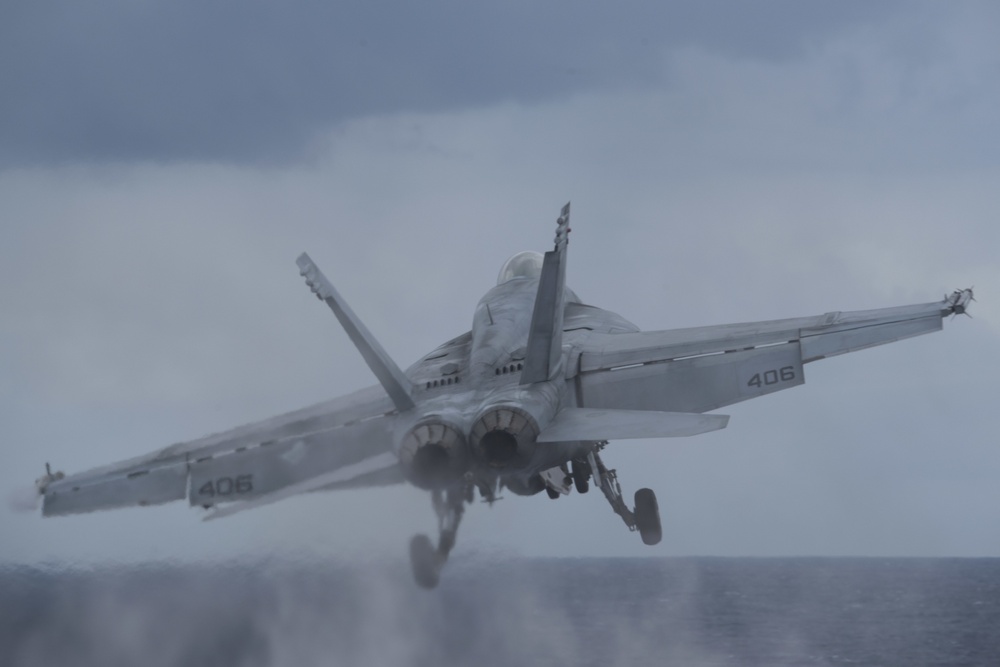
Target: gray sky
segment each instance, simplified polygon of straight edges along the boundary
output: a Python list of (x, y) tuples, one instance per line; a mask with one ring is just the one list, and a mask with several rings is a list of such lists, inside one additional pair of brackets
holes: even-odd
[[(658, 490), (666, 539), (653, 551), (629, 534), (597, 493), (558, 500), (513, 497), (468, 511), (456, 553), (478, 551), (555, 555), (1000, 555), (1000, 449), (988, 423), (997, 391), (1000, 266), (997, 109), (1000, 105), (1000, 11), (991, 3), (754, 3), (642, 3), (598, 11), (556, 2), (501, 10), (457, 3), (381, 7), (370, 4), (114, 3), (87, 6), (15, 2), (0, 25), (0, 390), (1, 490), (29, 485), (47, 461), (70, 473), (371, 385), (371, 375), (335, 321), (302, 284), (293, 259), (307, 249), (402, 366), (469, 327), (473, 307), (506, 257), (522, 249), (545, 250), (561, 203), (574, 202), (569, 282), (585, 301), (614, 310), (647, 329), (795, 316), (934, 300), (947, 290), (976, 285), (975, 318), (947, 322), (945, 332), (806, 366), (807, 385), (724, 410), (733, 417), (727, 430), (686, 440), (621, 442), (606, 451), (628, 494), (643, 485)], [(52, 520), (0, 511), (0, 561), (227, 558), (244, 554), (404, 553), (409, 534), (435, 528), (426, 494), (403, 488), (297, 499), (208, 525), (183, 503)]]
[(0, 83), (7, 92), (0, 104), (0, 117), (11, 120), (0, 129), (1, 166), (44, 165), (113, 160), (222, 161), (249, 164), (288, 163), (315, 152), (314, 141), (336, 124), (373, 115), (483, 109), (506, 101), (528, 104), (560, 100), (579, 92), (658, 88), (671, 82), (662, 62), (669, 50), (690, 45), (738, 57), (780, 62), (802, 55), (812, 42), (855, 22), (880, 18), (890, 5), (873, 9), (860, 2), (834, 8), (811, 8), (790, 0), (746, 4), (709, 1), (685, 6), (647, 0), (605, 7), (529, 2), (496, 4), (430, 1), (413, 3), (295, 1), (278, 5), (267, 2), (126, 2), (103, 0), (83, 6), (70, 0), (40, 4), (16, 0), (0, 32)]

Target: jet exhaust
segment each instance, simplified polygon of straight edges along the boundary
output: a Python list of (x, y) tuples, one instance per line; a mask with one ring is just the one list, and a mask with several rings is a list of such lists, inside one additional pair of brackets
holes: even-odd
[(487, 460), (501, 464), (505, 464), (514, 458), (518, 452), (518, 438), (506, 430), (494, 430), (486, 433), (481, 440), (481, 446)]
[(430, 420), (423, 422), (412, 428), (402, 440), (399, 452), (400, 461), (407, 479), (417, 487), (427, 490), (446, 488), (460, 480), (468, 467), (468, 452), (466, 440), (457, 428), (443, 421)]
[(531, 385), (509, 387), (493, 395), (490, 402), (482, 407), (473, 421), (469, 437), (470, 451), (478, 461), (494, 471), (501, 472), (529, 467), (532, 463), (538, 448), (536, 441), (541, 429), (550, 423), (560, 404), (561, 390), (557, 383), (545, 382)]
[(473, 424), (470, 436), (473, 454), (491, 468), (500, 469), (522, 467), (530, 462), (536, 446), (535, 442), (540, 430), (536, 421), (527, 411), (512, 405), (503, 405), (490, 408), (481, 413)]

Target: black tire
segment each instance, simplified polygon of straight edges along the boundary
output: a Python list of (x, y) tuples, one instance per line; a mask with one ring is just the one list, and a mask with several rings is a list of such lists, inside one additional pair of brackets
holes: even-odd
[(572, 467), (572, 475), (576, 491), (581, 494), (587, 493), (589, 489), (589, 483), (588, 479), (590, 474), (589, 469), (589, 465), (574, 460)]
[(410, 557), (414, 578), (418, 585), (426, 589), (433, 589), (438, 585), (440, 574), (440, 566), (437, 552), (428, 536), (423, 534), (417, 534), (410, 541)]
[(555, 500), (561, 495), (558, 491), (546, 486), (545, 489), (549, 498)]
[(644, 488), (637, 490), (634, 497), (635, 503), (634, 513), (637, 527), (643, 542), (648, 545), (658, 544), (662, 538), (662, 530), (657, 500), (654, 491), (648, 488)]

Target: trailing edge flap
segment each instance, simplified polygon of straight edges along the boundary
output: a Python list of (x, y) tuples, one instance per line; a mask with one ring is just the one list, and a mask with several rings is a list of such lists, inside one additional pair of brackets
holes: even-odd
[(415, 404), (412, 398), (412, 385), (402, 371), (381, 346), (307, 254), (303, 252), (296, 261), (307, 284), (319, 299), (327, 303), (386, 391), (399, 411), (403, 411), (413, 408)]
[(282, 488), (254, 499), (215, 508), (204, 517), (205, 521), (220, 518), (273, 503), (297, 495), (313, 491), (322, 490), (335, 485), (346, 485), (351, 481), (385, 471), (398, 468), (399, 464), (397, 457), (390, 451), (358, 462)]
[(566, 249), (568, 241), (570, 206), (568, 202), (562, 209), (557, 224), (554, 250), (545, 253), (535, 301), (526, 349), (524, 366), (521, 376), (521, 384), (528, 384), (550, 380), (562, 357), (562, 334), (565, 298)]
[(537, 442), (588, 441), (691, 436), (727, 427), (729, 415), (590, 408), (566, 408), (557, 413), (553, 421), (538, 435)]

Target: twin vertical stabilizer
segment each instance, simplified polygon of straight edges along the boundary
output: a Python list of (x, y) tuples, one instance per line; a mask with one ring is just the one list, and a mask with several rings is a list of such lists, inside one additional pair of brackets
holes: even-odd
[(521, 384), (530, 384), (550, 380), (559, 369), (562, 355), (562, 333), (565, 304), (565, 276), (570, 214), (570, 203), (566, 203), (558, 219), (553, 251), (545, 252), (530, 328), (521, 380)]
[[(560, 369), (562, 354), (562, 332), (565, 303), (565, 276), (570, 214), (570, 203), (566, 203), (558, 219), (553, 250), (545, 253), (537, 291), (525, 354), (524, 368), (521, 374), (521, 384), (544, 382), (553, 378)], [(297, 260), (300, 272), (315, 295), (328, 305), (390, 397), (398, 410), (405, 411), (415, 407), (410, 382), (307, 254), (303, 253)]]

